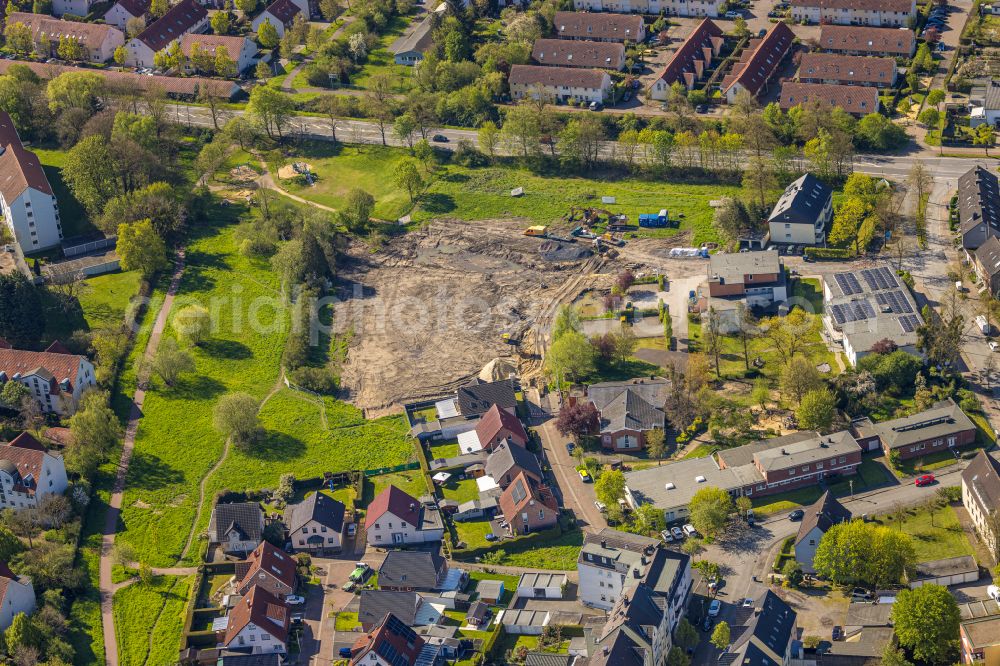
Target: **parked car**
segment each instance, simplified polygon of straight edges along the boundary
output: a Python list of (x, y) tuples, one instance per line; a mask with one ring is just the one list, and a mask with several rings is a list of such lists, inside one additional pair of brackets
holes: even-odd
[(676, 540), (683, 540), (685, 536), (681, 528), (675, 526), (670, 529), (671, 533)]
[(305, 603), (305, 598), (301, 596), (297, 595), (289, 595), (285, 597), (285, 602), (290, 605), (301, 605)]
[(745, 598), (742, 603), (742, 607), (746, 608), (750, 608), (753, 607), (754, 603), (754, 599), (750, 598)]
[(706, 616), (702, 625), (703, 631), (707, 632), (711, 629), (712, 625), (712, 619), (710, 616)]
[(700, 104), (696, 106), (696, 112), (700, 114), (704, 114), (708, 112), (708, 105), (706, 104)]
[(365, 562), (356, 562), (356, 567), (349, 576), (350, 580), (357, 582), (361, 582), (369, 575), (371, 568)]
[(291, 616), (291, 621), (293, 625), (298, 625), (302, 623), (304, 619), (303, 613), (293, 613)]
[(584, 483), (588, 483), (592, 481), (592, 479), (589, 473), (586, 469), (579, 469), (578, 472), (581, 479)]
[(733, 20), (740, 17), (741, 13), (740, 12), (732, 11), (729, 11), (725, 12), (724, 17), (727, 19)]
[(341, 647), (338, 653), (340, 658), (345, 659), (350, 659), (352, 655), (352, 651), (350, 647)]
[(767, 30), (763, 28), (758, 31), (758, 37), (761, 38), (765, 36), (767, 32)]
[(572, 442), (568, 442), (566, 445), (566, 449), (569, 454), (572, 455), (575, 449), (575, 444)]
[(488, 541), (496, 541), (498, 538), (495, 534), (491, 533), (487, 533), (484, 538)]
[(607, 507), (603, 502), (595, 500), (594, 504), (597, 509), (602, 513), (604, 513), (607, 511)]
[(432, 136), (432, 141), (442, 143), (449, 143), (449, 138), (442, 134), (436, 134)]
[(685, 524), (683, 527), (684, 534), (690, 537), (693, 537), (697, 535), (697, 531), (692, 524)]
[(600, 111), (603, 107), (603, 106), (600, 102), (594, 101), (590, 103), (589, 108), (592, 111)]
[(710, 604), (708, 612), (708, 616), (713, 618), (719, 615), (721, 608), (721, 603), (718, 599), (714, 599)]
[(668, 543), (672, 543), (674, 540), (673, 536), (670, 531), (665, 529), (660, 534), (661, 538)]
[(790, 521), (799, 521), (803, 519), (804, 515), (804, 511), (801, 509), (796, 509), (789, 513), (788, 517)]
[(1000, 603), (1000, 588), (996, 585), (990, 585), (987, 589), (987, 595), (995, 601)]
[(935, 482), (935, 478), (933, 474), (925, 474), (920, 476), (915, 479), (915, 485), (918, 487), (922, 487), (926, 486), (931, 485)]
[(342, 587), (341, 589), (346, 592), (352, 592), (355, 588), (357, 584), (354, 580), (348, 580)]
[(842, 626), (834, 626), (832, 630), (831, 637), (832, 640), (835, 641), (839, 640), (842, 636)]
[(863, 588), (856, 587), (852, 590), (851, 595), (852, 599), (857, 600), (874, 600), (874, 595), (870, 592)]
[(988, 345), (991, 351), (996, 352), (1000, 349), (1000, 344), (999, 344), (995, 341), (990, 341), (989, 340)]
[(357, 530), (357, 523), (349, 523), (347, 527), (347, 537), (355, 537)]

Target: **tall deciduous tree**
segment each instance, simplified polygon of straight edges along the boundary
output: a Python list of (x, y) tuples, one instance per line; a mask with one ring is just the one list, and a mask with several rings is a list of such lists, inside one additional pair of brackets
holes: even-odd
[(733, 509), (732, 497), (725, 491), (716, 487), (708, 487), (698, 490), (689, 502), (689, 511), (691, 522), (696, 529), (702, 534), (709, 537), (714, 536), (724, 528)]
[(833, 421), (836, 412), (835, 403), (836, 399), (832, 392), (826, 389), (811, 390), (803, 396), (796, 411), (796, 418), (800, 429), (824, 431), (829, 429)]
[(257, 435), (260, 429), (258, 413), (259, 407), (258, 401), (249, 394), (241, 392), (236, 392), (225, 395), (221, 398), (214, 411), (213, 423), (216, 429), (224, 436), (229, 438), (236, 444), (244, 445), (253, 441)]
[(84, 393), (76, 412), (69, 420), (69, 426), (73, 442), (67, 447), (66, 456), (70, 468), (78, 472), (85, 478), (92, 478), (98, 467), (106, 458), (107, 454), (121, 439), (123, 435), (122, 427), (113, 410), (109, 407), (107, 393), (94, 390)]
[(371, 222), (371, 216), (374, 209), (375, 201), (373, 196), (364, 190), (355, 188), (349, 191), (345, 199), (345, 204), (338, 214), (340, 222), (350, 231), (356, 233), (363, 233), (367, 230)]
[(721, 621), (713, 630), (710, 641), (715, 647), (721, 650), (725, 649), (730, 644), (731, 633), (730, 628), (727, 622)]
[(578, 438), (594, 431), (598, 424), (598, 413), (593, 403), (586, 401), (578, 401), (572, 405), (561, 408), (556, 423), (556, 428), (563, 435), (572, 435)]
[(546, 368), (549, 374), (558, 382), (566, 380), (579, 380), (593, 372), (595, 365), (594, 350), (589, 340), (581, 333), (574, 331), (570, 331), (561, 336), (553, 342), (546, 357)]
[(276, 29), (269, 20), (264, 20), (258, 29), (257, 36), (257, 40), (260, 45), (265, 48), (272, 49), (279, 44), (280, 38)]
[(656, 428), (645, 433), (646, 448), (649, 456), (657, 458), (658, 466), (661, 462), (662, 458), (665, 454), (667, 450), (665, 434), (664, 429)]
[(625, 498), (625, 486), (626, 484), (624, 474), (621, 470), (609, 470), (602, 473), (594, 484), (595, 494), (599, 500), (609, 506), (616, 505), (619, 499)]
[(819, 574), (840, 585), (863, 584), (872, 589), (897, 584), (916, 561), (915, 551), (909, 535), (881, 526), (857, 520), (852, 522), (835, 525), (821, 538), (814, 559), (814, 567)]
[(413, 202), (423, 187), (424, 183), (422, 178), (416, 166), (412, 160), (403, 160), (396, 167), (393, 174), (394, 183), (399, 187), (406, 190), (409, 196), (410, 201)]
[(254, 88), (251, 92), (247, 107), (248, 113), (257, 118), (270, 138), (281, 140), (283, 136), (283, 131), (294, 111), (294, 102), (280, 91), (270, 87), (261, 85)]
[(41, 293), (22, 273), (16, 271), (8, 274), (0, 274), (0, 336), (15, 346), (28, 346), (38, 341), (45, 329), (45, 312), (42, 306)]
[(957, 650), (961, 617), (957, 603), (946, 587), (932, 584), (913, 589), (904, 589), (900, 591), (892, 608), (891, 615), (899, 644), (911, 651), (916, 660), (934, 664), (953, 663)]
[(131, 223), (119, 224), (116, 251), (120, 258), (121, 267), (125, 270), (137, 270), (145, 277), (149, 277), (154, 273), (169, 266), (165, 244), (156, 232), (150, 220), (146, 219)]

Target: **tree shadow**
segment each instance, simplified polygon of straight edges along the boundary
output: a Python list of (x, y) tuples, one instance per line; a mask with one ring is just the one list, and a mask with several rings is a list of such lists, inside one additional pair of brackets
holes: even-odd
[(462, 183), (466, 182), (470, 180), (469, 174), (459, 172), (455, 172), (453, 173), (447, 173), (442, 175), (437, 178), (445, 182)]
[(189, 251), (186, 257), (186, 267), (183, 282), (185, 292), (200, 291), (207, 291), (215, 285), (215, 280), (207, 274), (210, 269), (226, 270), (229, 266), (221, 253), (210, 253), (202, 251)]
[(144, 452), (135, 452), (132, 457), (129, 468), (129, 485), (147, 490), (155, 490), (182, 482), (184, 478), (180, 471), (169, 465), (156, 455)]
[(233, 360), (246, 360), (253, 356), (252, 350), (246, 345), (239, 341), (222, 339), (209, 339), (199, 344), (200, 348), (206, 353), (214, 358), (223, 358)]
[(445, 214), (455, 210), (456, 206), (454, 199), (450, 195), (439, 193), (427, 193), (421, 199), (421, 208), (425, 211), (432, 214), (437, 215)]
[(270, 461), (278, 461), (298, 458), (304, 454), (306, 449), (305, 443), (298, 438), (276, 431), (266, 431), (254, 442), (240, 449), (247, 457), (259, 460)]
[(226, 389), (225, 385), (215, 379), (201, 375), (189, 374), (180, 377), (173, 386), (165, 387), (162, 393), (166, 398), (188, 400), (205, 400), (214, 398), (224, 393)]

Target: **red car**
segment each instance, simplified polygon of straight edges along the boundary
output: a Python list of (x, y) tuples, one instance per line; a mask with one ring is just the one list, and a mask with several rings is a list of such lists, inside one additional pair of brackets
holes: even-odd
[(927, 486), (933, 484), (935, 481), (935, 477), (931, 474), (926, 474), (920, 476), (915, 479), (915, 486), (920, 487)]

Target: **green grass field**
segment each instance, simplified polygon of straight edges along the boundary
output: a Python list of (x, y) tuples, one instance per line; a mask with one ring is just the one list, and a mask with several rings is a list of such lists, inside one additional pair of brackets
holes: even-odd
[[(710, 200), (737, 193), (738, 189), (730, 186), (673, 183), (652, 179), (619, 178), (602, 174), (592, 178), (564, 177), (554, 174), (539, 175), (512, 165), (502, 167), (470, 168), (454, 165), (439, 167), (416, 205), (411, 205), (408, 194), (396, 186), (391, 176), (397, 164), (409, 157), (407, 150), (374, 146), (348, 146), (324, 144), (310, 144), (296, 151), (287, 161), (302, 160), (311, 163), (319, 178), (314, 187), (285, 180), (281, 186), (300, 196), (335, 208), (343, 205), (344, 197), (352, 187), (359, 187), (371, 193), (376, 199), (375, 217), (392, 221), (410, 211), (415, 223), (441, 217), (475, 220), (495, 218), (524, 217), (527, 223), (558, 223), (573, 207), (602, 206), (601, 196), (615, 196), (617, 201), (610, 209), (624, 213), (634, 222), (639, 214), (667, 208), (672, 218), (681, 220), (680, 229), (645, 229), (637, 233), (646, 236), (671, 236), (686, 230), (693, 232), (691, 242), (698, 244), (719, 239), (712, 225), (713, 212), (708, 204)], [(509, 194), (516, 186), (525, 188), (524, 196), (515, 198)]]
[(440, 487), (444, 498), (455, 500), (460, 504), (467, 501), (478, 499), (479, 495), (478, 487), (475, 479), (467, 479), (461, 480), (449, 479), (449, 481)]
[(396, 39), (405, 33), (413, 20), (410, 16), (396, 16), (391, 18), (385, 28), (378, 37), (377, 41), (368, 54), (367, 59), (358, 73), (352, 76), (351, 81), (352, 87), (367, 88), (373, 76), (383, 73), (390, 75), (391, 91), (398, 93), (405, 93), (413, 89), (413, 68), (408, 66), (395, 64), (394, 57), (389, 48)]
[(150, 585), (135, 583), (117, 592), (113, 599), (116, 630), (118, 634), (119, 662), (122, 666), (144, 666), (148, 664), (168, 664), (176, 661), (184, 618), (185, 606), (190, 595), (194, 576), (184, 578), (165, 576), (155, 577)]
[(124, 317), (131, 298), (138, 294), (141, 278), (137, 271), (111, 273), (82, 280), (82, 288), (77, 298), (80, 307), (68, 311), (60, 307), (52, 292), (46, 290), (43, 294), (43, 302), (46, 312), (46, 325), (45, 336), (47, 340), (66, 339), (76, 330), (92, 331), (103, 328), (117, 325), (124, 321)]
[(954, 508), (946, 505), (930, 511), (923, 509), (911, 509), (906, 511), (904, 519), (899, 523), (891, 516), (880, 516), (876, 521), (899, 530), (911, 536), (917, 555), (917, 561), (921, 562), (975, 554), (962, 528)]
[(397, 472), (367, 478), (365, 486), (365, 493), (364, 504), (367, 504), (390, 485), (394, 486), (415, 498), (429, 493), (426, 477), (420, 470)]
[(458, 456), (461, 452), (457, 440), (448, 440), (448, 441), (430, 446), (431, 459), (444, 459)]
[(63, 231), (66, 238), (94, 232), (96, 229), (83, 207), (72, 193), (63, 178), (61, 172), (66, 160), (66, 150), (31, 148), (37, 154), (58, 202)]

